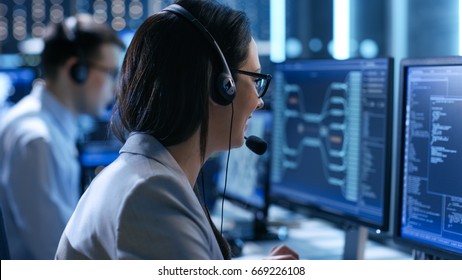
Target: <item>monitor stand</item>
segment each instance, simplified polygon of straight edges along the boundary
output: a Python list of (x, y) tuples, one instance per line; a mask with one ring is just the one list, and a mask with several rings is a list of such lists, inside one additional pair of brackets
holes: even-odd
[(268, 225), (267, 218), (262, 212), (256, 211), (254, 214), (253, 220), (241, 221), (236, 223), (235, 227), (227, 232), (228, 239), (240, 239), (243, 241), (264, 241), (284, 239), (277, 234), (272, 232), (268, 229)]
[(368, 230), (366, 227), (355, 224), (347, 224), (345, 231), (345, 239), (344, 252), (343, 259), (348, 260), (360, 260), (364, 259), (364, 255), (366, 243), (368, 238)]
[(268, 228), (268, 224), (266, 215), (261, 216), (263, 217), (258, 217), (258, 213), (256, 213), (253, 223), (253, 235), (251, 239), (248, 240), (253, 241), (260, 241), (277, 240), (282, 239), (282, 237), (275, 233), (271, 232)]
[(241, 256), (245, 241), (260, 241), (279, 240), (285, 238), (285, 236), (279, 235), (272, 232), (268, 229), (267, 217), (261, 212), (256, 211), (253, 220), (249, 221), (241, 221), (236, 223), (234, 228), (228, 231), (224, 234), (232, 252), (233, 257), (237, 257)]
[(421, 250), (413, 249), (412, 252), (412, 256), (414, 260), (443, 260), (439, 256), (433, 255)]

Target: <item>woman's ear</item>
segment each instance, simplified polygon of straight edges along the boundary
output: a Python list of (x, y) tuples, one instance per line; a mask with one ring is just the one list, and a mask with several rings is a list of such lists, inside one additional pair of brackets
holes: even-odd
[(210, 96), (208, 99), (209, 106), (209, 110), (213, 109), (217, 109), (219, 107), (223, 107), (223, 106), (214, 101)]

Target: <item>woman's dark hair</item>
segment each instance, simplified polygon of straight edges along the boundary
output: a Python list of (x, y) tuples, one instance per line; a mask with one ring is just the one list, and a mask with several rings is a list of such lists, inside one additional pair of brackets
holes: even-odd
[(126, 49), (123, 41), (118, 37), (117, 33), (106, 24), (98, 23), (94, 21), (91, 15), (87, 14), (81, 14), (71, 17), (60, 23), (54, 24), (50, 24), (47, 28), (47, 33), (44, 39), (45, 45), (41, 55), (43, 76), (52, 79), (56, 78), (58, 69), (71, 57), (78, 57), (81, 63), (86, 64), (91, 61), (98, 59), (100, 55), (99, 50), (100, 46), (106, 43), (113, 44), (120, 47), (122, 49)]
[[(188, 139), (200, 126), (202, 131), (207, 129), (208, 111), (208, 101), (211, 91), (215, 89), (215, 81), (223, 66), (216, 51), (195, 26), (180, 16), (166, 12), (151, 15), (138, 29), (127, 51), (122, 68), (120, 90), (114, 113), (116, 117), (120, 117), (120, 122), (116, 128), (122, 128), (126, 132), (141, 132), (150, 134), (165, 146), (175, 145)], [(194, 0), (181, 0), (176, 2), (194, 15), (208, 30), (218, 43), (227, 61), (230, 68), (239, 68), (246, 59), (251, 36), (248, 20), (244, 13), (233, 10), (214, 1)], [(120, 137), (125, 134), (117, 133)]]
[[(189, 138), (200, 128), (200, 152), (204, 161), (209, 113), (208, 108), (208, 100), (215, 87), (217, 76), (224, 68), (217, 52), (196, 27), (182, 17), (169, 12), (162, 12), (150, 16), (138, 29), (127, 51), (122, 67), (119, 92), (113, 114), (112, 126), (115, 133), (123, 143), (128, 132), (140, 132), (150, 134), (166, 147), (180, 143)], [(238, 68), (243, 65), (248, 54), (248, 48), (251, 38), (249, 21), (245, 13), (234, 10), (215, 1), (197, 0), (180, 0), (175, 3), (182, 6), (198, 19), (212, 35), (220, 47), (230, 68)], [(229, 248), (215, 226), (211, 223), (225, 259), (230, 257)]]

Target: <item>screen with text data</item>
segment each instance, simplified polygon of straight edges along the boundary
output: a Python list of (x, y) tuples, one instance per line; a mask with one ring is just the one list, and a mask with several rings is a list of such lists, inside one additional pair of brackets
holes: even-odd
[(290, 61), (276, 65), (273, 104), (274, 117), (271, 174), (271, 197), (276, 203), (306, 207), (321, 211), (351, 221), (381, 229), (387, 229), (390, 170), (390, 136), (392, 120), (392, 59), (356, 59), (343, 61), (333, 60), (320, 60)]
[(462, 97), (462, 57), (421, 60), (406, 60), (402, 62), (402, 88), (404, 101), (403, 106), (400, 183), (399, 188), (397, 226), (397, 235), (403, 240), (411, 242), (418, 250), (422, 244), (425, 251), (445, 254), (462, 256)]

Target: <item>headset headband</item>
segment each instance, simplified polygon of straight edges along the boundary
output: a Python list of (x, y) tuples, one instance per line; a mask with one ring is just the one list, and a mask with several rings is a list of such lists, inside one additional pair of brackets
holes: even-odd
[(215, 49), (221, 60), (223, 65), (223, 69), (221, 73), (220, 73), (216, 82), (216, 87), (219, 95), (212, 94), (212, 99), (217, 103), (221, 105), (228, 105), (232, 102), (234, 98), (236, 93), (236, 89), (234, 80), (225, 58), (219, 46), (213, 37), (210, 33), (191, 13), (181, 6), (177, 4), (173, 4), (163, 9), (165, 11), (170, 12), (181, 17), (185, 19), (193, 25), (199, 30), (204, 37), (212, 46)]

